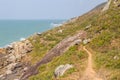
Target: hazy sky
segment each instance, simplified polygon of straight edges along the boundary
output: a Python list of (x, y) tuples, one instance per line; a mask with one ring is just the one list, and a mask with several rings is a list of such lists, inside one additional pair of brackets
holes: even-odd
[(90, 10), (96, 6), (97, 5), (103, 2), (108, 1), (106, 0), (0, 0), (0, 19), (68, 19), (73, 17), (78, 16)]

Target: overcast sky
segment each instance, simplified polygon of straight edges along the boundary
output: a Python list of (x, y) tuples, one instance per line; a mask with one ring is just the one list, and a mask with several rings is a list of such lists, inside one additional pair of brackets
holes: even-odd
[(73, 17), (78, 16), (90, 10), (99, 4), (104, 2), (108, 0), (0, 0), (0, 19), (68, 19)]

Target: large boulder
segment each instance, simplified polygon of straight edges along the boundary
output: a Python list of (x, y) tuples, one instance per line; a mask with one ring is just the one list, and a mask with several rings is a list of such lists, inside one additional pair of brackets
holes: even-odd
[(71, 68), (73, 68), (73, 65), (67, 64), (65, 65), (61, 65), (56, 68), (54, 73), (55, 75), (55, 77), (63, 76), (66, 71)]

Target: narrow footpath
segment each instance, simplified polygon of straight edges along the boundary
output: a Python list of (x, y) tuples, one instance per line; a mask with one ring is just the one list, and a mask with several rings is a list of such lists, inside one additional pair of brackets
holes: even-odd
[(83, 50), (87, 52), (88, 56), (88, 62), (87, 67), (84, 74), (83, 73), (83, 77), (79, 80), (104, 80), (100, 78), (99, 77), (93, 69), (92, 55), (92, 54), (89, 50), (88, 51), (84, 45)]

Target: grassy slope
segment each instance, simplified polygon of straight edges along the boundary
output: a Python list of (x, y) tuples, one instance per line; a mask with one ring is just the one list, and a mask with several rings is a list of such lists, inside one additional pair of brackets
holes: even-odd
[[(95, 51), (94, 59), (96, 63), (96, 68), (99, 69), (104, 76), (108, 76), (105, 78), (108, 80), (120, 80), (120, 75), (119, 77), (120, 73), (120, 7), (115, 6), (113, 3), (112, 3), (109, 10), (104, 13), (100, 14), (95, 20), (93, 20), (92, 24), (92, 28), (87, 31), (91, 34), (92, 33), (91, 37), (92, 35), (94, 38), (90, 44), (88, 45), (92, 48), (91, 49)], [(118, 3), (120, 3), (120, 0), (118, 0)], [(116, 56), (116, 60), (115, 58)]]
[[(40, 74), (37, 75), (30, 78), (32, 79), (29, 80), (54, 80), (55, 79), (54, 76), (54, 72), (55, 68), (59, 66), (60, 65), (66, 64), (70, 64), (74, 65), (74, 68), (73, 68), (66, 73), (63, 77), (60, 78), (62, 78), (66, 77), (73, 72), (83, 71), (85, 68), (85, 63), (87, 56), (84, 51), (78, 50), (78, 47), (80, 46), (75, 46), (71, 47), (67, 52), (66, 51), (64, 55), (54, 58), (54, 60), (47, 64), (41, 66), (39, 69)], [(84, 66), (81, 66), (82, 65)]]
[[(120, 12), (119, 8), (114, 6), (115, 5), (111, 5), (110, 9), (107, 11), (103, 13), (99, 14), (101, 8), (98, 9), (88, 13), (80, 17), (74, 21), (72, 22), (70, 22), (62, 26), (48, 31), (44, 33), (40, 36), (36, 36), (29, 38), (34, 46), (34, 51), (29, 55), (32, 56), (32, 63), (36, 63), (39, 60), (54, 46), (63, 39), (68, 36), (77, 33), (77, 31), (81, 30), (85, 30), (85, 28), (86, 26), (91, 24), (92, 25), (91, 28), (90, 28), (86, 30), (88, 33), (88, 37), (93, 38), (93, 39), (90, 44), (86, 45), (89, 47), (95, 52), (94, 57), (95, 63), (95, 67), (98, 72), (99, 69), (100, 73), (107, 74), (104, 76), (108, 76), (107, 79), (108, 80), (120, 80), (120, 76), (117, 75), (120, 75), (119, 70), (120, 72), (120, 59), (114, 59), (115, 55), (116, 56), (120, 58), (120, 35)], [(56, 58), (51, 62), (40, 67), (39, 69), (40, 73), (37, 75), (30, 78), (30, 80), (50, 80), (54, 79), (54, 75), (53, 73), (56, 67), (62, 64), (66, 64), (67, 63), (75, 65), (75, 67), (66, 73), (63, 77), (67, 77), (68, 76), (74, 72), (78, 72), (84, 70), (87, 57), (87, 54), (83, 54), (85, 53), (81, 50), (77, 50), (79, 46), (73, 46), (63, 55)], [(63, 31), (63, 33), (59, 33), (58, 30), (59, 30), (62, 29)], [(79, 65), (79, 69), (78, 67)], [(107, 72), (104, 72), (105, 71)]]
[[(34, 49), (32, 53), (31, 54), (32, 58), (32, 62), (34, 63), (41, 59), (45, 54), (47, 52), (51, 49), (58, 43), (63, 39), (67, 37), (68, 36), (74, 35), (75, 34), (79, 31), (85, 29), (86, 26), (90, 24), (89, 20), (91, 19), (99, 13), (101, 8), (97, 8), (99, 9), (90, 12), (84, 15), (79, 17), (79, 18), (72, 22), (67, 22), (69, 23), (62, 25), (64, 26), (57, 27), (53, 29), (43, 33), (41, 34), (43, 35), (39, 36), (35, 35), (29, 38), (29, 39), (33, 45), (34, 47)], [(60, 30), (64, 30), (63, 31), (62, 33), (57, 32)]]

